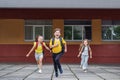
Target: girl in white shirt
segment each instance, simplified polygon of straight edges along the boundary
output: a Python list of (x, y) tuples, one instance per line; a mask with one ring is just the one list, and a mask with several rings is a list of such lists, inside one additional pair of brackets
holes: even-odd
[(78, 55), (79, 58), (81, 54), (81, 62), (80, 67), (85, 71), (83, 72), (87, 72), (88, 61), (89, 57), (89, 52), (90, 54), (90, 58), (92, 58), (92, 51), (90, 47), (87, 39), (85, 39), (82, 44), (81, 47), (80, 51)]

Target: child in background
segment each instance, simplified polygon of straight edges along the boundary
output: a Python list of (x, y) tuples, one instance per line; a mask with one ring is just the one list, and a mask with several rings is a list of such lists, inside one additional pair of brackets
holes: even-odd
[(64, 52), (67, 52), (67, 48), (66, 41), (61, 37), (59, 36), (61, 35), (60, 30), (59, 28), (56, 28), (54, 34), (54, 39), (53, 37), (50, 41), (50, 47), (52, 50), (53, 63), (54, 63), (55, 76), (58, 77), (58, 68), (60, 72), (62, 75), (63, 71), (60, 63), (60, 59)]
[(26, 56), (26, 57), (30, 57), (29, 56), (32, 52), (33, 51), (35, 50), (35, 58), (39, 69), (39, 73), (42, 73), (42, 67), (43, 53), (43, 48), (44, 46), (47, 50), (51, 51), (46, 45), (44, 41), (43, 43), (43, 37), (42, 36), (38, 36), (36, 43), (35, 41), (33, 46)]
[(89, 57), (89, 52), (90, 54), (90, 58), (92, 58), (92, 51), (90, 47), (87, 39), (85, 39), (82, 44), (81, 47), (80, 51), (78, 55), (79, 58), (81, 54), (81, 62), (80, 67), (85, 71), (83, 72), (87, 72), (88, 61)]

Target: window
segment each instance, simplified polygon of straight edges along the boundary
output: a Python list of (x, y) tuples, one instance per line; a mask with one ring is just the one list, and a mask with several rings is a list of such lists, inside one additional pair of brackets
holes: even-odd
[(119, 41), (120, 39), (120, 21), (117, 21), (113, 20), (115, 21), (109, 20), (103, 20), (102, 23), (102, 40), (111, 41)]
[(67, 40), (74, 40), (75, 41), (80, 40), (87, 39), (91, 40), (91, 21), (89, 20), (65, 20), (64, 23), (64, 38)]
[(52, 20), (25, 20), (25, 40), (28, 41), (34, 41), (36, 37), (36, 36), (41, 35), (43, 36), (45, 40), (49, 40), (52, 36)]

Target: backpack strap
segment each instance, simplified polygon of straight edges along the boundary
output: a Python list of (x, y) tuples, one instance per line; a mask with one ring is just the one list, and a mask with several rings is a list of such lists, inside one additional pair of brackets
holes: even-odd
[(44, 51), (44, 42), (45, 41), (41, 42), (42, 48)]
[(54, 42), (55, 38), (52, 38), (52, 45), (54, 45)]
[(36, 42), (35, 49), (36, 50), (38, 46), (38, 42)]
[(88, 48), (91, 53), (91, 48), (89, 44), (88, 47)]
[(81, 50), (81, 52), (83, 52), (85, 47), (86, 46), (82, 45)]
[[(44, 50), (44, 44), (43, 43), (45, 42), (41, 42), (42, 49)], [(36, 42), (35, 49), (35, 51), (38, 47), (38, 42)]]
[[(81, 52), (83, 52), (85, 48), (84, 44), (81, 48)], [(91, 49), (89, 45), (87, 47), (89, 52), (90, 48)]]
[(64, 46), (62, 41), (62, 37), (58, 38), (60, 39), (60, 43), (62, 47)]
[[(59, 38), (61, 46), (63, 46), (62, 37)], [(55, 38), (52, 38), (52, 45), (54, 45)]]

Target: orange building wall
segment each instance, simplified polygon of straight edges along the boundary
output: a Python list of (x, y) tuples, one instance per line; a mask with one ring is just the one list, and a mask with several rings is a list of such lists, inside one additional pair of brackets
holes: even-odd
[(101, 38), (102, 34), (100, 33), (102, 32), (101, 29), (102, 29), (101, 26), (101, 19), (93, 19), (92, 22), (92, 42), (90, 43), (95, 44), (101, 44)]
[(0, 19), (0, 44), (19, 44), (24, 43), (24, 20), (20, 19)]
[(60, 28), (61, 30), (61, 36), (64, 36), (64, 20), (62, 19), (53, 19), (53, 33), (55, 28)]

